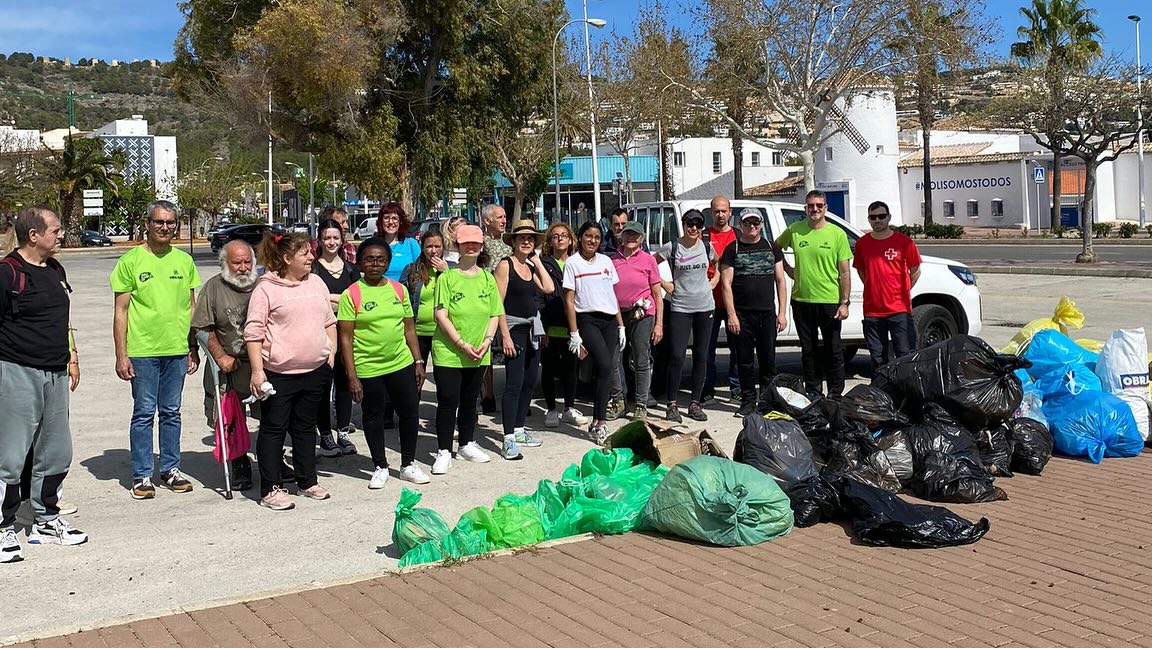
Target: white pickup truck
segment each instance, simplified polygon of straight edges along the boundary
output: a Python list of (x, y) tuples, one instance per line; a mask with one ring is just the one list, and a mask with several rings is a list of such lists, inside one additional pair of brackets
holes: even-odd
[[(974, 273), (963, 263), (930, 256), (922, 256), (921, 275), (912, 292), (914, 319), (920, 348), (942, 341), (956, 334), (979, 335), (982, 327), (981, 298)], [(704, 214), (707, 227), (712, 225), (709, 200), (683, 200), (631, 204), (623, 206), (629, 213), (629, 218), (642, 224), (648, 233), (647, 240), (651, 250), (682, 235), (681, 214), (695, 208)], [(733, 227), (743, 209), (754, 208), (762, 213), (765, 224), (764, 235), (776, 239), (789, 224), (807, 218), (802, 204), (759, 200), (732, 200), (731, 205)], [(864, 344), (862, 325), (862, 281), (854, 271), (849, 318), (843, 324), (842, 334), (847, 358), (851, 358)], [(830, 212), (826, 220), (845, 231), (853, 248), (862, 232)], [(798, 338), (789, 312), (789, 328), (778, 336), (778, 344), (784, 346), (798, 346)], [(661, 263), (661, 271), (665, 279), (670, 279), (667, 263)], [(793, 262), (792, 250), (785, 250), (789, 264)]]

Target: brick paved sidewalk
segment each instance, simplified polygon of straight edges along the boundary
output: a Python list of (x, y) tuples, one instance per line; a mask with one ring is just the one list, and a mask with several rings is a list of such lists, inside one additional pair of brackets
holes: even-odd
[(39, 648), (74, 646), (293, 647), (401, 646), (405, 648), (474, 646), (574, 648), (578, 646), (676, 647), (767, 646), (777, 647), (872, 646), (881, 648), (998, 646), (1035, 647), (1152, 646), (1152, 569), (1145, 546), (1152, 547), (1152, 453), (1133, 459), (1111, 459), (1100, 465), (1055, 458), (1041, 478), (1022, 476), (997, 482), (1010, 493), (1011, 501), (951, 507), (967, 517), (989, 516), (992, 532), (976, 545), (938, 550), (899, 550), (853, 545), (845, 528), (827, 523), (757, 547), (722, 549), (638, 534), (605, 538), (508, 555), (163, 617), (22, 644)]

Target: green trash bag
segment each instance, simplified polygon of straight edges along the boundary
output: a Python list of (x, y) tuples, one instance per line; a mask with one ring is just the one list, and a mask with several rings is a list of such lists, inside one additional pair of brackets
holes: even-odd
[(594, 475), (610, 475), (620, 471), (632, 468), (635, 461), (634, 453), (629, 447), (620, 449), (596, 449), (586, 452), (581, 461), (580, 468), (580, 475), (583, 479)]
[(568, 506), (571, 495), (569, 492), (567, 499), (561, 495), (556, 483), (549, 480), (541, 480), (536, 491), (532, 497), (539, 512), (545, 538), (550, 539), (563, 536), (555, 536), (554, 531), (558, 519)]
[(789, 500), (772, 477), (750, 466), (722, 458), (707, 456), (698, 456), (673, 467), (653, 492), (643, 512), (643, 527), (675, 536), (725, 546), (755, 545), (787, 534), (793, 526), (793, 516)]
[(438, 542), (434, 541), (427, 541), (405, 553), (399, 561), (399, 567), (430, 563), (442, 560), (459, 560), (466, 557), (486, 553), (489, 549), (486, 532), (482, 529), (475, 529), (470, 519), (462, 518), (451, 532)]
[(535, 544), (544, 540), (545, 536), (539, 510), (532, 496), (520, 496), (509, 494), (498, 498), (494, 507), (490, 510), (485, 507), (477, 507), (465, 513), (460, 520), (469, 519), (474, 528), (485, 530), (488, 541), (492, 549), (511, 548)]
[(405, 554), (413, 548), (430, 541), (438, 542), (449, 534), (450, 530), (443, 518), (433, 510), (424, 508), (415, 508), (422, 496), (419, 492), (403, 488), (395, 510), (395, 520), (392, 535), (393, 543), (401, 553)]
[[(614, 472), (610, 474), (594, 471), (582, 480), (582, 491), (572, 496), (562, 514), (557, 517), (548, 535), (550, 539), (585, 533), (619, 534), (632, 531), (638, 526), (645, 506), (653, 491), (664, 478), (668, 471), (667, 467), (645, 462), (634, 466), (622, 467), (618, 464), (613, 465)], [(632, 453), (626, 449), (621, 454), (626, 456)]]

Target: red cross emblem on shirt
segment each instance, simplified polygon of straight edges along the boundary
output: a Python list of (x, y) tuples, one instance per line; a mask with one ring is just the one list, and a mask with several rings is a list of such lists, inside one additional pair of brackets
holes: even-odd
[(884, 255), (887, 260), (892, 261), (896, 259), (899, 253), (893, 248), (889, 248), (885, 251)]

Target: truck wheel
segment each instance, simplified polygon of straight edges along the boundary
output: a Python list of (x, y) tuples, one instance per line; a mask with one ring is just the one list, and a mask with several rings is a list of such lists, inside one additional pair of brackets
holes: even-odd
[(934, 304), (925, 304), (913, 308), (913, 317), (917, 335), (918, 348), (924, 348), (948, 339), (958, 333), (958, 328), (954, 318), (950, 312), (942, 306)]

